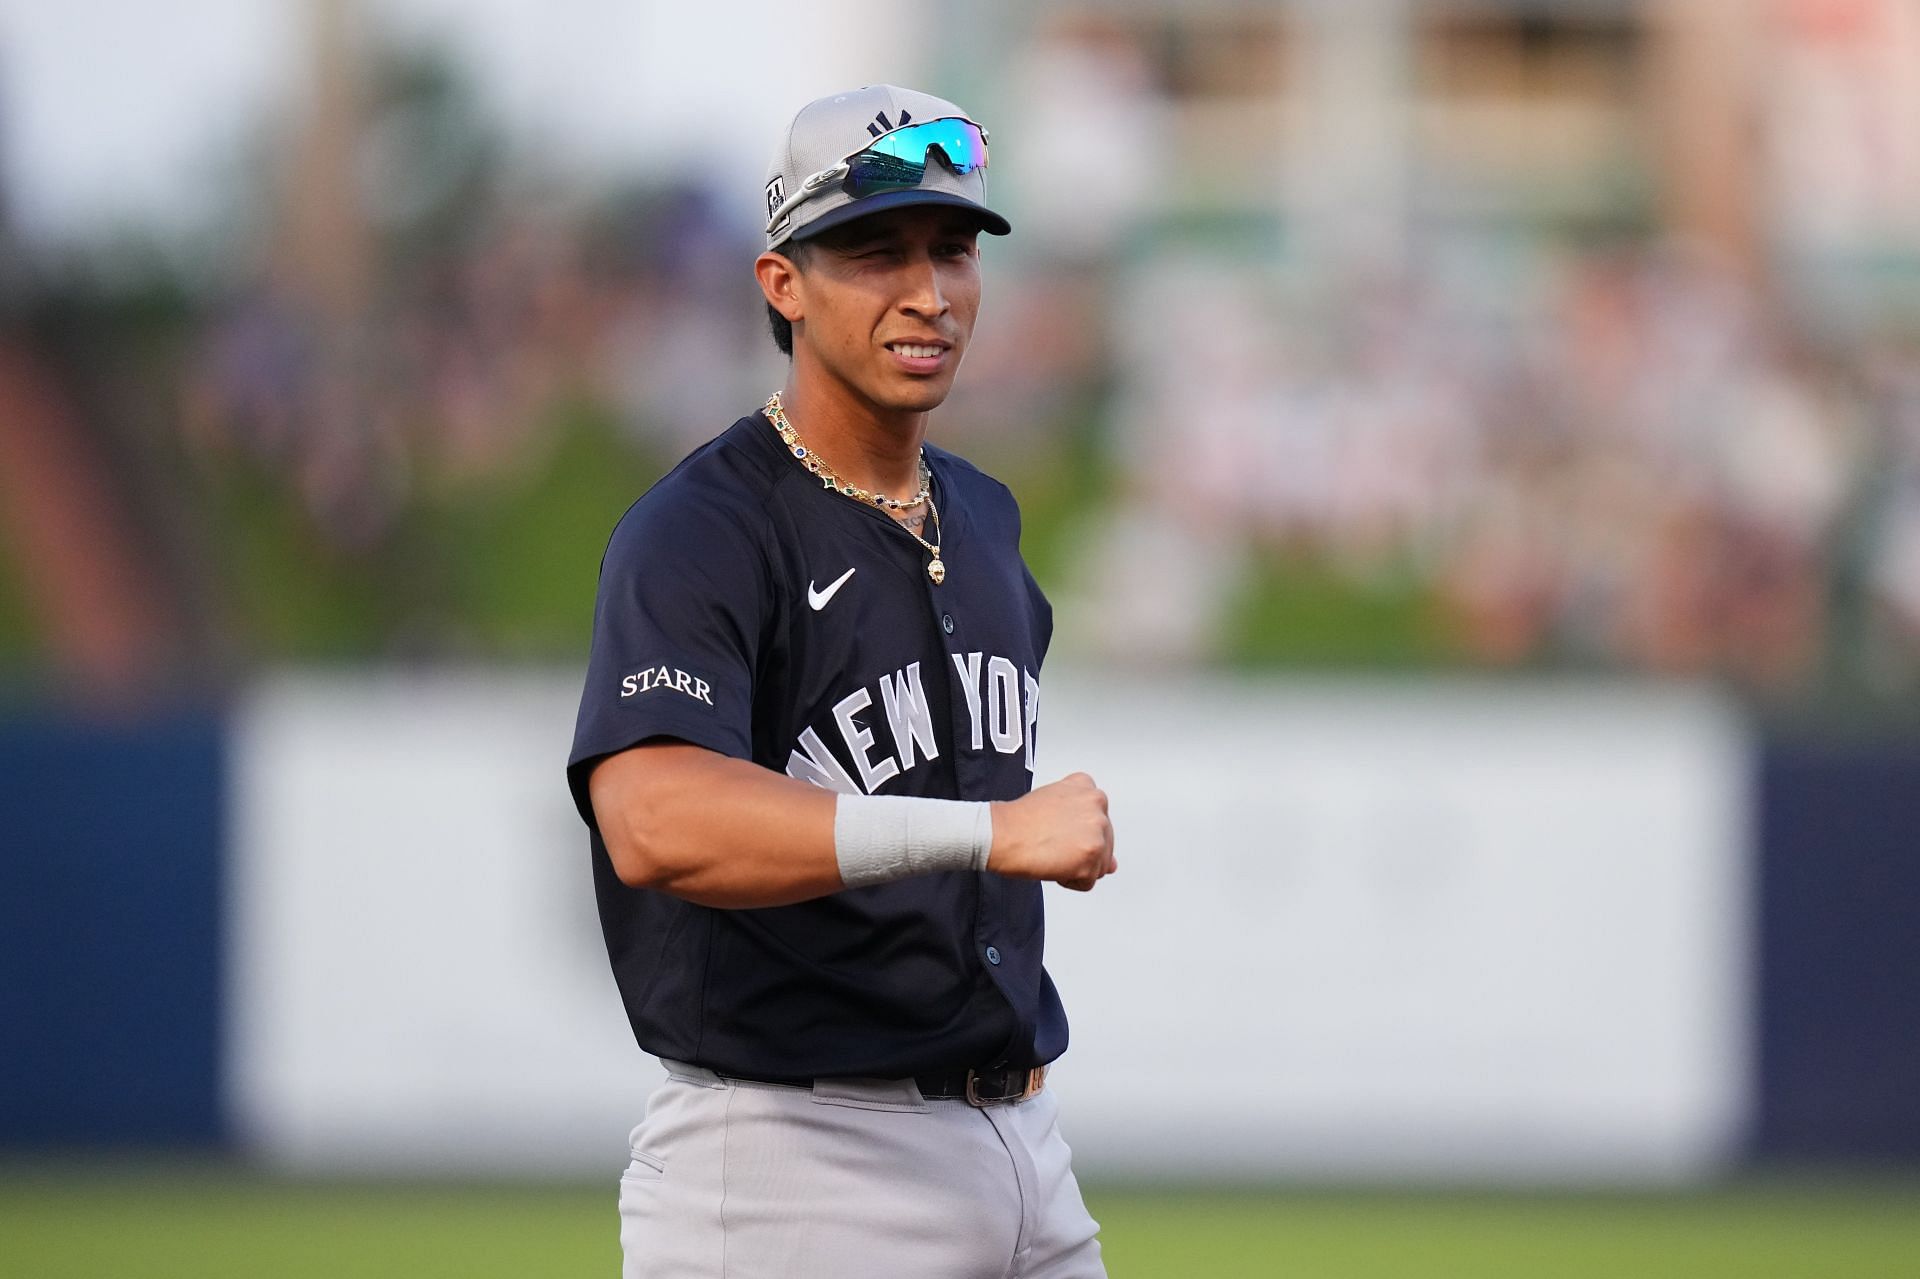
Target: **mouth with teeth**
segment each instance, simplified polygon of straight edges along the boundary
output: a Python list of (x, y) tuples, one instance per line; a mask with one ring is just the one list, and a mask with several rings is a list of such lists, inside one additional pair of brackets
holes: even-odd
[(905, 372), (926, 374), (939, 371), (950, 348), (944, 345), (937, 344), (897, 341), (884, 344)]

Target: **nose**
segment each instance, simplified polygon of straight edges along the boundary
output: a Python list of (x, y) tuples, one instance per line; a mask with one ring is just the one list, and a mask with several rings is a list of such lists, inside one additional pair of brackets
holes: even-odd
[(912, 257), (906, 266), (900, 305), (903, 310), (918, 317), (930, 319), (944, 315), (951, 308), (942, 288), (939, 266), (931, 254), (923, 253)]

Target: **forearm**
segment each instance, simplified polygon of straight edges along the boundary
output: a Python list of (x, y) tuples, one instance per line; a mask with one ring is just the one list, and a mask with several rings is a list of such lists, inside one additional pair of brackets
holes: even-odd
[[(1085, 774), (1076, 774), (985, 810), (974, 802), (840, 795), (741, 760), (677, 741), (642, 745), (607, 758), (591, 773), (589, 788), (595, 816), (615, 872), (623, 882), (718, 908), (745, 908), (783, 905), (815, 898), (855, 885), (948, 869), (983, 869), (1015, 878), (1045, 880), (1084, 892), (1117, 867), (1106, 798)], [(914, 805), (952, 806), (932, 812)]]
[(830, 894), (843, 887), (835, 850), (835, 794), (748, 762), (682, 743), (650, 743), (608, 758), (593, 773), (589, 783), (595, 814), (616, 873), (626, 884), (654, 889), (711, 907), (740, 908), (782, 905)]

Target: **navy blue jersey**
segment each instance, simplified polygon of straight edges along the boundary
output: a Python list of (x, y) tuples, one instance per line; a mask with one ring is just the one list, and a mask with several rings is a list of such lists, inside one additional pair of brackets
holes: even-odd
[(828, 490), (790, 455), (767, 419), (756, 412), (699, 448), (637, 501), (618, 523), (602, 561), (589, 666), (567, 773), (575, 801), (589, 827), (599, 911), (614, 973), (637, 1040), (646, 1051), (732, 1073), (797, 1080), (840, 1075), (898, 1077), (954, 1068), (1045, 1064), (1066, 1048), (1065, 1014), (1044, 966), (1041, 885), (986, 873), (945, 871), (773, 908), (718, 909), (623, 885), (614, 874), (588, 801), (587, 775), (597, 759), (653, 738), (679, 739), (841, 792), (1006, 801), (1031, 789), (1041, 664), (1051, 635), (1051, 608), (1019, 555), (1019, 511), (1008, 489), (955, 455), (927, 446), (947, 577), (936, 586), (925, 571), (930, 554), (886, 513)]

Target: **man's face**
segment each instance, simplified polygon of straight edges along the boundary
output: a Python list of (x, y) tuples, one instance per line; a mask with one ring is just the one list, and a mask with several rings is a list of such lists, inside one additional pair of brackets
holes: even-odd
[(892, 411), (923, 412), (938, 406), (948, 394), (975, 323), (981, 292), (976, 221), (964, 211), (936, 206), (917, 206), (872, 214), (818, 236), (795, 287), (802, 314), (795, 333), (795, 361), (807, 360), (875, 407)]

